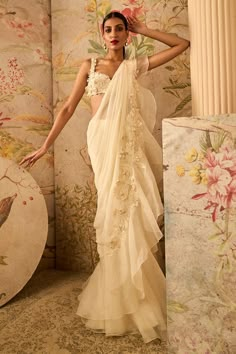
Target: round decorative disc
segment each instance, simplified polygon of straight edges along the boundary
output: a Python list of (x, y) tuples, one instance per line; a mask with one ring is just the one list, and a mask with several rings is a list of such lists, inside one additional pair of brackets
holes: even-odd
[(42, 256), (47, 238), (48, 226), (48, 218), (46, 204), (40, 188), (30, 174), (24, 169), (11, 160), (0, 158), (0, 306), (5, 304), (21, 290), (31, 277), (37, 266)]

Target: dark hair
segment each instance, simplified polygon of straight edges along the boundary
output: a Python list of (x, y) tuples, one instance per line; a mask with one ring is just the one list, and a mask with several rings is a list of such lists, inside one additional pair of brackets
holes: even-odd
[(126, 17), (121, 13), (117, 11), (113, 11), (113, 12), (108, 13), (103, 20), (102, 27), (104, 31), (104, 26), (106, 21), (112, 18), (118, 18), (122, 20), (125, 26), (125, 29), (128, 30), (128, 23)]
[[(104, 30), (105, 22), (110, 19), (113, 18), (118, 18), (122, 20), (124, 24), (126, 30), (128, 30), (128, 23), (126, 17), (121, 13), (117, 11), (113, 11), (113, 12), (108, 13), (103, 20), (102, 26), (103, 32)], [(123, 56), (125, 59), (125, 47), (123, 47)]]

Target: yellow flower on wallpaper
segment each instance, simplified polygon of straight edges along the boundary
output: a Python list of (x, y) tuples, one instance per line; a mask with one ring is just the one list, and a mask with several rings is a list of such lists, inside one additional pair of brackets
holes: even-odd
[(98, 8), (101, 13), (105, 15), (108, 11), (106, 10), (110, 9), (111, 5), (110, 1), (108, 0), (102, 0), (104, 1), (100, 1), (102, 2), (100, 3)]
[(205, 157), (204, 153), (201, 151), (198, 153), (198, 160), (200, 161), (204, 161)]
[(195, 184), (200, 184), (201, 182), (201, 176), (199, 175), (194, 176), (192, 178), (192, 182)]
[(194, 166), (189, 172), (189, 174), (192, 178), (192, 182), (195, 184), (200, 184), (201, 182), (201, 173), (202, 165), (200, 164), (198, 164)]
[(85, 11), (89, 12), (93, 12), (96, 11), (96, 0), (91, 0), (89, 1), (88, 2), (86, 8), (85, 6)]
[(180, 165), (177, 165), (176, 167), (176, 171), (177, 175), (181, 177), (185, 175), (185, 170), (184, 166)]
[(62, 52), (58, 53), (58, 54), (54, 56), (53, 61), (53, 66), (54, 68), (61, 67), (64, 65), (65, 61), (65, 56), (63, 52)]
[(185, 156), (185, 160), (190, 163), (196, 161), (196, 160), (198, 157), (198, 153), (196, 149), (194, 148), (191, 149), (187, 152)]
[(209, 184), (208, 183), (208, 179), (207, 176), (205, 172), (201, 172), (200, 174), (201, 178), (201, 183), (205, 185)]
[(191, 170), (190, 169), (189, 175), (192, 176), (200, 175), (200, 170), (202, 169), (202, 165), (200, 164), (196, 164), (196, 166), (195, 164)]

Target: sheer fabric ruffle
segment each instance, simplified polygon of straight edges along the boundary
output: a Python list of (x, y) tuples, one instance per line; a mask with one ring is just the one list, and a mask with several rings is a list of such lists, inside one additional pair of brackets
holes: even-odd
[(157, 221), (163, 213), (163, 208), (158, 188), (162, 178), (162, 169), (161, 150), (151, 133), (155, 122), (155, 101), (151, 93), (139, 85), (137, 80), (138, 76), (146, 71), (148, 67), (148, 59), (144, 57), (137, 60), (126, 60), (121, 64), (110, 83), (108, 89), (96, 114), (89, 123), (87, 135), (89, 153), (95, 176), (95, 182), (98, 194), (98, 201), (97, 212), (94, 224), (96, 231), (96, 239), (100, 260), (79, 297), (79, 305), (77, 313), (90, 329), (110, 335), (120, 336), (129, 333), (140, 333), (144, 341), (148, 342), (156, 338), (166, 339), (166, 309), (165, 278), (154, 255), (157, 250), (158, 242), (162, 236)]

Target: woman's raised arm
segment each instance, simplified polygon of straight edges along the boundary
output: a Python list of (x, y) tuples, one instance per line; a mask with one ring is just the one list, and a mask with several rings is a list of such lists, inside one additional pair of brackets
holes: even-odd
[(141, 22), (134, 16), (131, 16), (127, 18), (129, 26), (129, 30), (135, 33), (138, 33), (147, 37), (152, 38), (161, 42), (171, 47), (153, 55), (149, 57), (149, 66), (148, 70), (155, 68), (169, 61), (174, 58), (185, 50), (189, 47), (190, 43), (189, 41), (176, 35), (163, 32), (157, 30), (149, 29), (145, 24)]
[(88, 73), (90, 68), (90, 60), (87, 60), (82, 63), (71, 93), (69, 97), (59, 112), (49, 133), (43, 145), (39, 149), (22, 159), (19, 165), (26, 164), (26, 167), (31, 166), (41, 157), (46, 153), (49, 148), (54, 142), (66, 124), (73, 114), (76, 108), (84, 93), (87, 82)]

